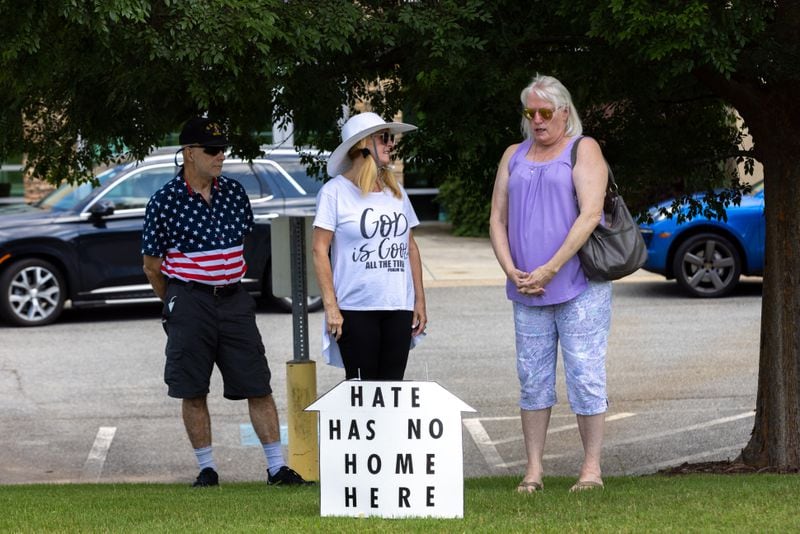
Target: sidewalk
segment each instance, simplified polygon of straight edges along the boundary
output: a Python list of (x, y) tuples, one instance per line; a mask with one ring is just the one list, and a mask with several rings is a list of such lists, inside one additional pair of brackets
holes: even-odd
[(501, 286), (505, 284), (505, 276), (496, 259), (488, 238), (458, 237), (452, 235), (450, 223), (427, 221), (414, 228), (414, 237), (420, 250), (423, 267), (423, 279), (425, 287), (442, 287), (492, 285)]
[[(425, 287), (484, 286), (504, 286), (505, 276), (496, 259), (489, 238), (463, 237), (452, 236), (451, 224), (433, 221), (424, 221), (414, 229), (414, 236), (420, 250), (423, 266), (423, 279)], [(621, 283), (651, 281), (665, 281), (664, 276), (640, 270), (616, 282)]]

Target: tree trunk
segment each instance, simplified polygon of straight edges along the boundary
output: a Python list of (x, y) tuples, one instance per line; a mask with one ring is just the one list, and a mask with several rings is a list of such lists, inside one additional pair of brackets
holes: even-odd
[(794, 131), (800, 109), (795, 96), (786, 95), (765, 99), (750, 125), (758, 156), (764, 165), (766, 226), (765, 267), (763, 286), (759, 374), (755, 420), (751, 437), (740, 458), (746, 464), (760, 468), (766, 467), (781, 470), (797, 470), (800, 466), (800, 324), (800, 191), (800, 140)]

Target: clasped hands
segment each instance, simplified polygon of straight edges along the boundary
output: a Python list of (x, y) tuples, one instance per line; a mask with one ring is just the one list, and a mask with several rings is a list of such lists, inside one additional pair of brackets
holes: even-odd
[(508, 277), (515, 286), (520, 294), (536, 296), (542, 296), (546, 292), (545, 287), (552, 279), (555, 274), (555, 272), (542, 266), (531, 272), (526, 272), (515, 268), (509, 273)]

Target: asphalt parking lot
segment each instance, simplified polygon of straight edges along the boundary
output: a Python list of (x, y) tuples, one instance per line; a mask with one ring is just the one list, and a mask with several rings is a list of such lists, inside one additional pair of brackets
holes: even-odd
[[(83, 482), (189, 482), (196, 474), (194, 459), (180, 420), (179, 402), (167, 398), (161, 377), (164, 339), (156, 306), (137, 306), (123, 309), (69, 310), (58, 324), (36, 329), (16, 329), (0, 324), (0, 483)], [(733, 458), (745, 443), (752, 429), (757, 377), (761, 297), (759, 279), (746, 280), (731, 298), (710, 300), (688, 299), (679, 294), (675, 284), (642, 272), (614, 284), (614, 309), (608, 364), (610, 404), (604, 451), (605, 475), (637, 475), (686, 462)], [(502, 289), (503, 279), (486, 239), (450, 237), (446, 227), (433, 225), (417, 232), (425, 268), (430, 325), (427, 339), (412, 352), (406, 380), (435, 380), (477, 411), (463, 414), (464, 475), (469, 476), (522, 473), (525, 464), (517, 405), (518, 394), (511, 309)], [(215, 453), (223, 480), (264, 480), (264, 458), (253, 439), (245, 404), (222, 400), (220, 379), (215, 375), (210, 398)], [(563, 379), (559, 378), (559, 404), (554, 408), (545, 456), (547, 475), (574, 475), (580, 463), (581, 451), (575, 420), (565, 401)], [(284, 362), (292, 358), (292, 317), (265, 307), (257, 317), (269, 354), (276, 400), (285, 423), (286, 390)], [(342, 379), (342, 372), (317, 363), (317, 393), (328, 391)], [(313, 360), (320, 351), (321, 314), (309, 316), (310, 350)]]

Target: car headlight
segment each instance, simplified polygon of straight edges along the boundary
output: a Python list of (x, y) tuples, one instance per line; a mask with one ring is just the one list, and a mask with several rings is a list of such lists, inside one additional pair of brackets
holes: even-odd
[(667, 219), (667, 215), (657, 210), (656, 210), (651, 214), (654, 222), (660, 222)]

